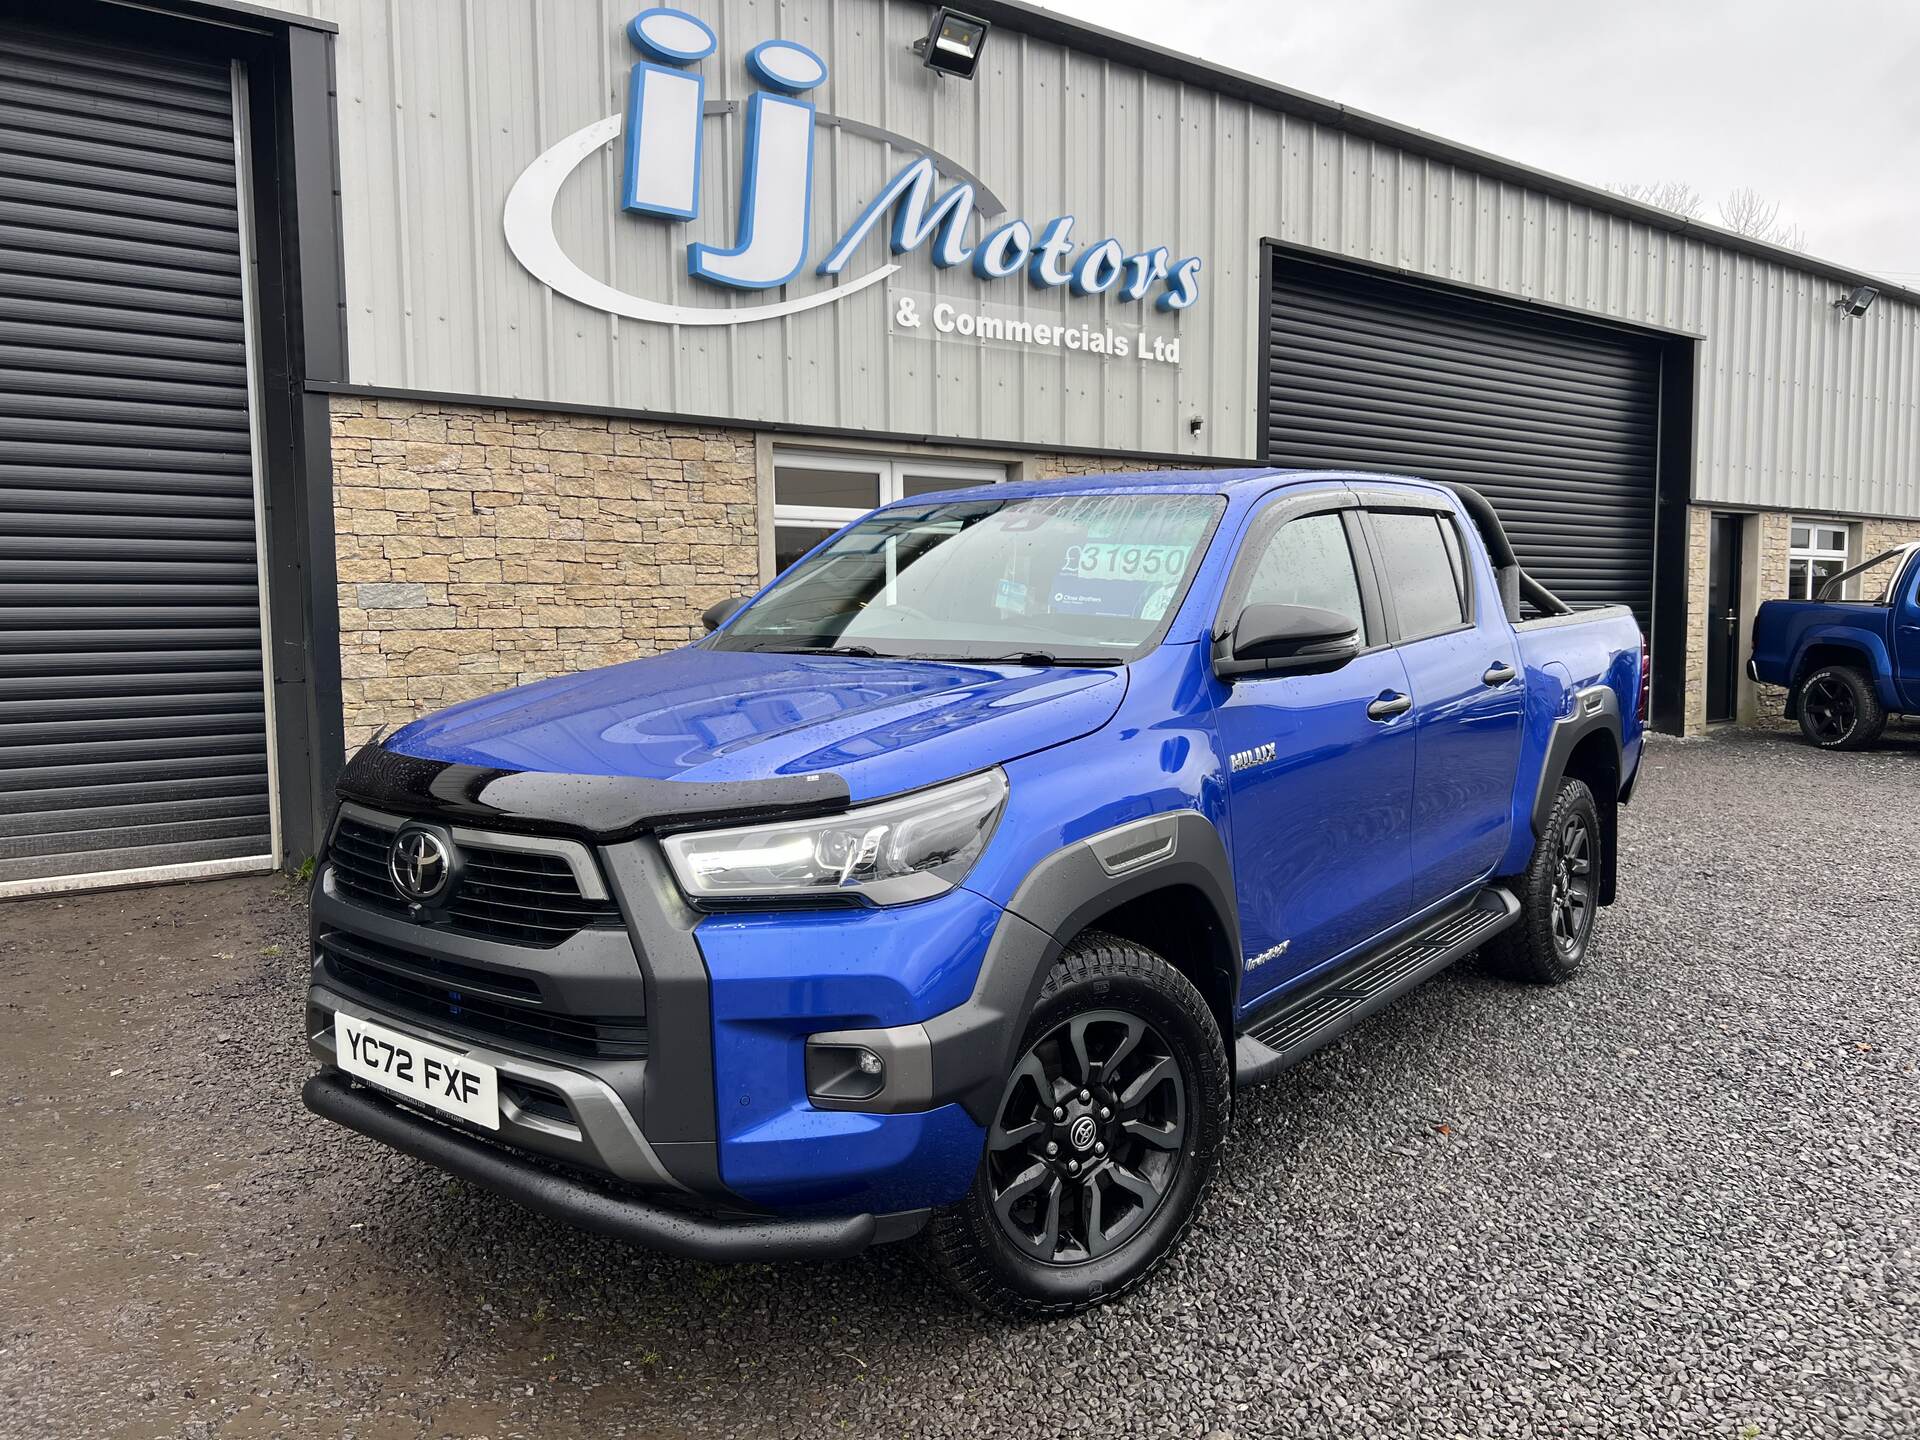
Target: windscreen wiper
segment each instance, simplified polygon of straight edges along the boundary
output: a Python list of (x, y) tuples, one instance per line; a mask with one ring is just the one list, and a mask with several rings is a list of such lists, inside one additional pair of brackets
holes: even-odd
[(1120, 659), (1095, 656), (1060, 656), (1044, 650), (1023, 650), (999, 655), (985, 656), (949, 657), (965, 663), (1000, 664), (1013, 664), (1038, 667), (1102, 667), (1121, 664)]
[(756, 653), (771, 653), (805, 655), (827, 655), (850, 656), (862, 658), (882, 658), (880, 652), (866, 645), (851, 644), (835, 646), (804, 646), (770, 645), (752, 647)]
[(1048, 651), (1034, 649), (982, 656), (919, 652), (904, 654), (884, 654), (869, 646), (858, 644), (836, 645), (776, 645), (752, 646), (754, 653), (849, 656), (860, 658), (880, 658), (972, 664), (1011, 664), (1036, 667), (1107, 667), (1123, 663), (1120, 659), (1097, 656), (1060, 656)]

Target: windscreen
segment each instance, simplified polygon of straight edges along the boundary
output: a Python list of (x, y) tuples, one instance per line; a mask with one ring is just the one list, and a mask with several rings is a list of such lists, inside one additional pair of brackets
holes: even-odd
[(723, 650), (828, 651), (964, 660), (1023, 658), (1070, 663), (1109, 663), (1134, 658), (1155, 642), (1182, 595), (1225, 502), (1211, 495), (1109, 494), (960, 500), (890, 508), (860, 522), (782, 576), (773, 588), (707, 644)]

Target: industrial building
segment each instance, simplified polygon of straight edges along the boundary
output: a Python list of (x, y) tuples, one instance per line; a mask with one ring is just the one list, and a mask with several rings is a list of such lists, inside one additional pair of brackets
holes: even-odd
[(1740, 672), (1753, 608), (1920, 532), (1920, 294), (1318, 99), (1005, 0), (970, 0), (959, 17), (915, 0), (686, 0), (652, 9), (600, 0), (0, 0), (0, 894), (258, 869), (310, 855), (343, 752), (379, 729), (461, 698), (685, 643), (706, 604), (755, 587), (845, 519), (896, 496), (1042, 474), (1251, 462), (1403, 471), (1476, 484), (1497, 501), (1528, 567), (1572, 603), (1630, 602), (1653, 641), (1656, 724), (1693, 733), (1763, 704)]

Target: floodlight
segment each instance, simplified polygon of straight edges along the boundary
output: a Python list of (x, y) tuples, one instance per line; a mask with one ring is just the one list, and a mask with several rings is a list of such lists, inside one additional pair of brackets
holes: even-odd
[(1863, 284), (1855, 287), (1834, 302), (1834, 307), (1852, 318), (1863, 317), (1879, 294), (1877, 287)]
[(914, 48), (928, 68), (963, 79), (972, 79), (978, 64), (991, 22), (943, 6), (936, 13), (928, 35), (915, 43)]

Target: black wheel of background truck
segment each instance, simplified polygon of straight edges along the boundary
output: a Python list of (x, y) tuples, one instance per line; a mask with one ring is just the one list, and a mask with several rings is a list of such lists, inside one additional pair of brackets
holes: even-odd
[(1800, 727), (1806, 739), (1816, 747), (1829, 750), (1858, 750), (1875, 743), (1884, 729), (1887, 717), (1870, 678), (1852, 666), (1824, 666), (1809, 673), (1800, 685), (1797, 708)]
[(1587, 785), (1576, 779), (1561, 779), (1553, 806), (1528, 865), (1514, 886), (1521, 905), (1521, 917), (1484, 947), (1484, 958), (1492, 970), (1508, 979), (1537, 984), (1561, 984), (1575, 977), (1589, 945), (1597, 907), (1604, 837), (1595, 800)]
[(933, 1264), (960, 1294), (983, 1310), (1013, 1318), (1068, 1315), (1124, 1293), (1152, 1272), (1184, 1234), (1211, 1181), (1231, 1113), (1231, 1071), (1218, 1025), (1195, 987), (1156, 953), (1112, 936), (1091, 932), (1068, 946), (1048, 976), (990, 1126), (984, 1156), (966, 1198), (936, 1216), (927, 1236)]

